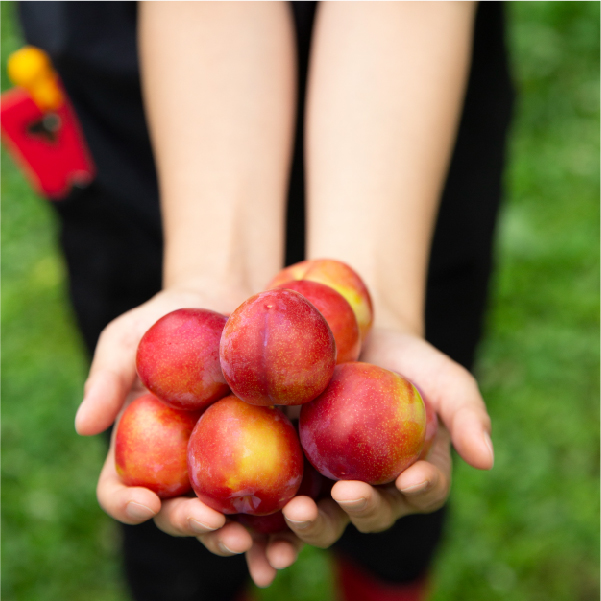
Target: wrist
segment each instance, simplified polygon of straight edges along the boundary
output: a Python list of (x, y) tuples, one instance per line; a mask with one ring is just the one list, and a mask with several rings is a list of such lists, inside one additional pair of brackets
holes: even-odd
[(425, 334), (425, 326), (423, 313), (415, 309), (411, 310), (396, 306), (391, 306), (387, 303), (381, 302), (374, 302), (375, 328), (413, 335), (418, 337), (423, 338)]
[(241, 283), (229, 282), (221, 279), (217, 280), (194, 276), (194, 277), (166, 280), (161, 295), (176, 296), (182, 307), (194, 307), (210, 309), (228, 315), (253, 294), (252, 290), (247, 286)]

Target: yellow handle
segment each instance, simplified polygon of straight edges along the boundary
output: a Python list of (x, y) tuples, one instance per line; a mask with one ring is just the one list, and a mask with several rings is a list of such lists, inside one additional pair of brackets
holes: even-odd
[(9, 54), (7, 67), (8, 75), (12, 83), (27, 90), (40, 110), (44, 111), (57, 109), (63, 103), (63, 97), (58, 84), (58, 77), (47, 54), (38, 48), (28, 46)]

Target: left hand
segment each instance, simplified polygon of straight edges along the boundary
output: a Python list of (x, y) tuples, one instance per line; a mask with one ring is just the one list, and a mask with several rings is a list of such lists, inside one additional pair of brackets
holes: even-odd
[(419, 460), (398, 476), (395, 482), (377, 488), (360, 481), (339, 481), (333, 486), (330, 499), (321, 500), (317, 504), (308, 497), (296, 497), (287, 504), (283, 511), (290, 529), (304, 542), (323, 548), (328, 547), (339, 539), (350, 520), (360, 532), (378, 532), (388, 529), (401, 517), (415, 513), (430, 513), (443, 506), (449, 494), (451, 479), (450, 446), (451, 442), (462, 458), (476, 469), (488, 470), (493, 467), (494, 457), (490, 434), (491, 422), (475, 381), (467, 370), (414, 334), (377, 329), (371, 332), (360, 360), (395, 371), (418, 385), (435, 408), (440, 422), (437, 436), (426, 460)]

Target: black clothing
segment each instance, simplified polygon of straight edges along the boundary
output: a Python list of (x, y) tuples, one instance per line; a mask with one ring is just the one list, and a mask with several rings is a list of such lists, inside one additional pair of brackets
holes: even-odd
[[(136, 4), (132, 2), (21, 2), (19, 8), (27, 41), (49, 52), (79, 116), (99, 173), (92, 186), (55, 205), (61, 220), (61, 241), (68, 265), (71, 296), (90, 356), (103, 326), (123, 312), (146, 301), (161, 289), (162, 232), (154, 161), (143, 112), (135, 40)], [(473, 62), (460, 126), (436, 226), (428, 274), (426, 305), (426, 339), (458, 362), (471, 369), (480, 333), (491, 266), (493, 236), (498, 210), (506, 136), (513, 98), (503, 37), (503, 6), (497, 2), (483, 2), (478, 5), (475, 27)], [(151, 522), (136, 527), (124, 526), (126, 570), (135, 599), (146, 601), (230, 599), (248, 578), (244, 557), (222, 559), (211, 554), (195, 540), (172, 538), (157, 530)], [(335, 548), (388, 582), (409, 582), (424, 572), (441, 536), (445, 509), (432, 514), (408, 516), (384, 533), (364, 535), (349, 527)], [(297, 36), (299, 65), (299, 112), (288, 205), (286, 262), (291, 263), (304, 259), (304, 195), (302, 153), (302, 109), (312, 25), (316, 9), (315, 2), (293, 2), (292, 7)]]

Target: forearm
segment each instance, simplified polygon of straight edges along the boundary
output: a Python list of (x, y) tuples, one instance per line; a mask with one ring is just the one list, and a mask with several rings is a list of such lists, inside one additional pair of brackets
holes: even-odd
[(307, 142), (308, 190), (308, 253), (310, 258), (329, 257), (343, 259), (355, 267), (373, 292), (377, 326), (423, 332), (425, 285), (428, 254), (440, 196), (456, 132), (470, 58), (473, 11), (472, 3), (381, 2), (373, 3), (322, 3), (317, 18), (309, 85)]
[(207, 287), (237, 290), (238, 301), (262, 288), (280, 267), (282, 262), (284, 207), (292, 135), (295, 80), (291, 22), (287, 7), (283, 3), (149, 2), (140, 5), (139, 39), (144, 98), (157, 166), (165, 244), (164, 287)]

